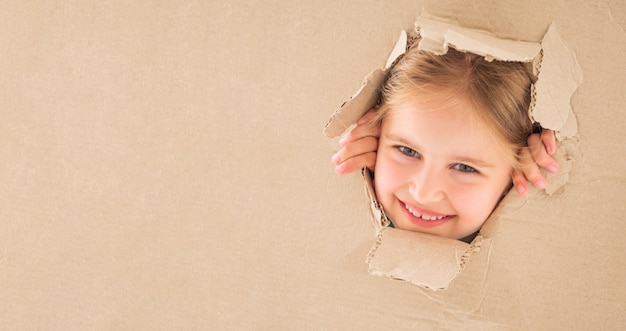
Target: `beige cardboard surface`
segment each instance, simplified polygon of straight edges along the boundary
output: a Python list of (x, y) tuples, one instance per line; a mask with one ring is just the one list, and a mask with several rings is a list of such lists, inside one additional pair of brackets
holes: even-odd
[[(301, 329), (376, 330), (471, 329), (494, 330), (620, 330), (626, 326), (624, 217), (624, 136), (626, 7), (623, 2), (537, 1), (524, 2), (402, 1), (391, 4), (369, 1), (354, 3), (235, 2), (211, 3), (192, 1), (162, 2), (1, 2), (0, 13), (0, 269), (0, 328), (7, 330), (250, 330)], [(369, 275), (364, 259), (372, 243), (372, 228), (361, 176), (337, 177), (329, 160), (335, 146), (319, 132), (328, 117), (371, 69), (381, 66), (401, 29), (409, 29), (423, 8), (429, 13), (490, 31), (499, 36), (538, 41), (552, 21), (580, 64), (584, 80), (573, 96), (572, 106), (578, 125), (576, 137), (560, 145), (563, 157), (572, 160), (568, 183), (553, 197), (533, 190), (528, 198), (509, 195), (496, 223), (489, 224), (490, 249), (473, 256), (448, 290), (433, 292), (402, 282)]]

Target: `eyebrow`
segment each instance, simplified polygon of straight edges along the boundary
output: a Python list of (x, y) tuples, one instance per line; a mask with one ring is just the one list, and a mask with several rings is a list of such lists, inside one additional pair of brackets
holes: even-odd
[[(468, 163), (484, 168), (495, 168), (495, 165), (480, 159), (473, 158), (468, 156), (460, 155), (455, 155), (451, 158), (457, 161), (454, 162), (463, 163)], [(411, 142), (407, 140), (403, 137), (395, 135), (390, 133), (386, 133), (385, 136), (386, 138), (396, 142), (400, 143), (409, 147), (414, 148), (419, 152), (421, 149), (417, 143)]]

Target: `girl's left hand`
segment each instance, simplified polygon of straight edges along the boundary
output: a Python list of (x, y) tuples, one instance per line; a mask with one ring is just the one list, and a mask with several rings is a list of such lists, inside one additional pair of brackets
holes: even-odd
[(540, 171), (539, 166), (553, 173), (557, 172), (559, 168), (559, 164), (552, 156), (556, 150), (556, 140), (554, 132), (548, 129), (544, 129), (541, 133), (536, 133), (529, 136), (528, 141), (528, 147), (524, 147), (520, 152), (521, 169), (514, 171), (512, 177), (514, 186), (519, 194), (525, 196), (528, 190), (527, 181), (530, 181), (536, 187), (543, 190), (547, 185), (547, 181)]

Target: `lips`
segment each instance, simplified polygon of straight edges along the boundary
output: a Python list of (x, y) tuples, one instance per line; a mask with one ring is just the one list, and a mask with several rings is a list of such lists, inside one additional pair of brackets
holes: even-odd
[(454, 215), (443, 214), (432, 211), (418, 207), (410, 205), (402, 201), (398, 200), (401, 206), (404, 213), (407, 217), (410, 222), (421, 227), (432, 227), (440, 225), (448, 221), (454, 217)]

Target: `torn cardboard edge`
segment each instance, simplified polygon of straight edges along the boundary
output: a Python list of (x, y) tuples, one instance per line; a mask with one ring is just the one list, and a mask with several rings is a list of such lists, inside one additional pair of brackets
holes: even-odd
[(418, 48), (424, 50), (440, 55), (446, 54), (450, 46), (459, 51), (473, 53), (484, 57), (489, 61), (497, 60), (502, 61), (525, 62), (531, 62), (536, 58), (541, 49), (541, 45), (535, 42), (519, 41), (498, 38), (480, 30), (470, 29), (454, 25), (443, 21), (421, 17), (418, 17), (415, 23), (415, 29), (421, 38)]
[[(577, 135), (577, 123), (570, 104), (570, 98), (582, 80), (581, 70), (575, 57), (558, 34), (555, 25), (551, 24), (541, 42), (520, 41), (498, 38), (486, 32), (454, 25), (441, 19), (418, 17), (415, 24), (415, 38), (409, 37), (403, 30), (383, 68), (375, 69), (366, 76), (361, 86), (332, 116), (324, 128), (324, 134), (332, 138), (342, 134), (353, 125), (370, 109), (378, 104), (382, 87), (385, 82), (389, 70), (411, 45), (411, 40), (419, 40), (419, 49), (442, 55), (451, 47), (460, 51), (474, 53), (482, 56), (488, 61), (514, 61), (532, 64), (537, 80), (532, 86), (529, 118), (545, 127), (556, 131), (558, 139), (567, 139)], [(363, 175), (365, 180), (377, 238), (367, 258), (370, 274), (403, 280), (422, 287), (434, 290), (447, 289), (468, 261), (471, 255), (487, 242), (492, 234), (493, 224), (497, 218), (499, 206), (484, 224), (480, 232), (471, 243), (421, 233), (402, 230), (389, 227), (390, 222), (377, 200), (370, 172), (364, 168)], [(571, 167), (568, 160), (557, 150), (557, 160), (561, 165), (561, 170), (550, 179), (546, 192), (551, 194), (560, 190), (567, 181)]]
[(440, 290), (448, 288), (453, 280), (462, 270), (469, 259), (471, 254), (480, 249), (482, 241), (482, 236), (478, 235), (471, 244), (421, 233), (408, 231), (387, 227), (380, 232), (373, 247), (368, 255), (367, 262), (369, 266), (368, 270), (370, 274), (406, 281), (418, 286), (433, 290)]
[(380, 96), (380, 89), (386, 80), (388, 71), (399, 57), (405, 53), (408, 42), (408, 38), (406, 32), (402, 31), (388, 58), (384, 69), (378, 68), (369, 73), (364, 79), (360, 88), (346, 101), (335, 112), (325, 126), (324, 133), (329, 138), (337, 137), (343, 133), (360, 119), (366, 112), (377, 104)]

